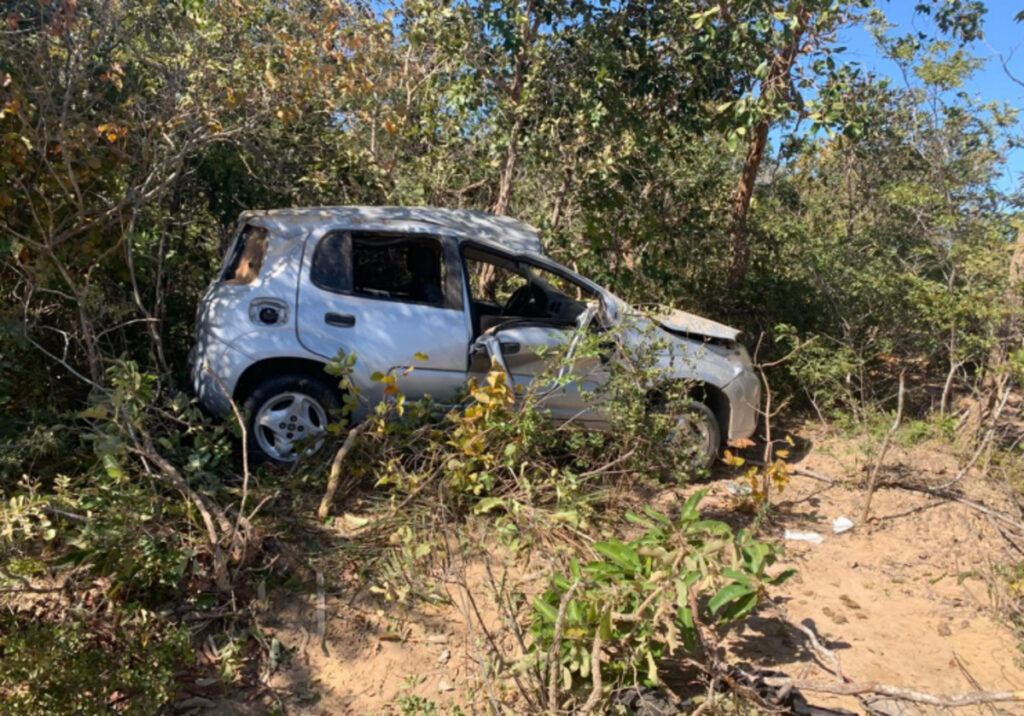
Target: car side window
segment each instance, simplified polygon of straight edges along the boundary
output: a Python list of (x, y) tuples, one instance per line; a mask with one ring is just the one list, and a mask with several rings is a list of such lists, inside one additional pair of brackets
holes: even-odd
[(348, 237), (346, 233), (337, 232), (326, 235), (317, 245), (312, 261), (311, 270), (311, 281), (318, 287), (325, 290), (336, 292), (346, 292), (351, 290), (351, 281), (346, 246)]
[(222, 277), (225, 283), (240, 285), (252, 283), (258, 276), (262, 267), (267, 247), (268, 231), (264, 228), (247, 225), (240, 234)]
[(527, 278), (503, 266), (484, 260), (473, 258), (471, 254), (467, 254), (465, 260), (466, 269), (469, 282), (469, 292), (472, 300), (489, 302), (500, 306), (504, 305), (516, 290), (527, 284)]
[(373, 297), (440, 305), (444, 300), (444, 263), (441, 243), (433, 238), (409, 236), (397, 237), (354, 235), (352, 239), (352, 289), (354, 293)]

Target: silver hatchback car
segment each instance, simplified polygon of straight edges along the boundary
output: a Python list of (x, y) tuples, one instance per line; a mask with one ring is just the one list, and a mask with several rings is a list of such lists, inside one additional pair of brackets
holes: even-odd
[[(191, 361), (192, 382), (202, 406), (215, 413), (230, 414), (232, 399), (247, 415), (249, 442), (257, 456), (285, 464), (319, 448), (332, 411), (342, 403), (336, 380), (324, 373), (324, 366), (342, 350), (358, 357), (351, 379), (364, 399), (353, 418), (383, 397), (384, 385), (370, 376), (394, 370), (399, 388), (410, 400), (429, 395), (442, 403), (458, 394), (471, 376), (485, 374), (496, 360), (514, 384), (529, 384), (548, 371), (551, 349), (569, 343), (592, 324), (604, 329), (620, 328), (631, 341), (658, 339), (658, 366), (669, 379), (690, 381), (695, 402), (679, 420), (699, 438), (704, 463), (711, 464), (725, 441), (749, 437), (756, 428), (761, 385), (735, 329), (679, 310), (653, 319), (645, 318), (607, 290), (545, 256), (536, 230), (514, 219), (468, 210), (389, 207), (327, 207), (244, 212), (220, 273), (199, 302)], [(553, 419), (574, 421), (595, 428), (607, 427), (607, 416), (592, 397), (607, 378), (606, 360), (581, 360), (571, 369), (576, 379), (536, 387), (544, 409)]]

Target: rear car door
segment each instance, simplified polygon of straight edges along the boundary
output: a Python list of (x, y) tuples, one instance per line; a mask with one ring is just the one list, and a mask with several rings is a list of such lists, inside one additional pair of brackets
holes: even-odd
[(399, 377), (398, 387), (412, 400), (427, 395), (446, 401), (456, 395), (467, 379), (469, 330), (463, 306), (462, 287), (456, 246), (450, 238), (414, 232), (360, 231), (328, 231), (321, 236), (312, 236), (306, 248), (300, 288), (297, 328), (300, 342), (309, 350), (327, 359), (335, 357), (340, 349), (356, 353), (368, 373), (394, 371)]

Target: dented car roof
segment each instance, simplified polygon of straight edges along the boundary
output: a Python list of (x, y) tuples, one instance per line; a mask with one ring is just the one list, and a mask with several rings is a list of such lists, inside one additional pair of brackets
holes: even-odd
[(449, 209), (429, 207), (357, 206), (335, 206), (246, 211), (241, 214), (240, 222), (262, 226), (283, 237), (291, 236), (328, 223), (355, 229), (361, 226), (377, 229), (394, 225), (396, 229), (407, 227), (411, 224), (437, 226), (462, 240), (482, 240), (516, 253), (544, 255), (538, 232), (533, 226), (512, 218), (469, 209)]

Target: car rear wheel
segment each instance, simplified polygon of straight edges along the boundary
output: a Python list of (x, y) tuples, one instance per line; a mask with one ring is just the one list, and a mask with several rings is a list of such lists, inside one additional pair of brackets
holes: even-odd
[(244, 402), (243, 407), (249, 417), (248, 430), (248, 445), (251, 458), (285, 464), (294, 463), (301, 456), (309, 456), (318, 452), (324, 445), (331, 412), (339, 407), (337, 392), (325, 381), (310, 376), (292, 374), (272, 378), (258, 385)]

